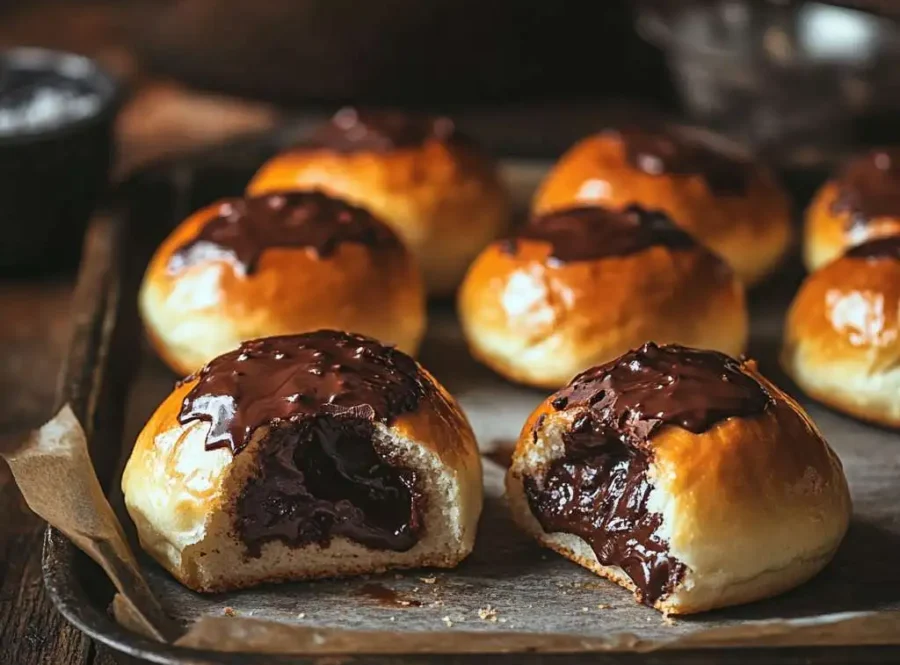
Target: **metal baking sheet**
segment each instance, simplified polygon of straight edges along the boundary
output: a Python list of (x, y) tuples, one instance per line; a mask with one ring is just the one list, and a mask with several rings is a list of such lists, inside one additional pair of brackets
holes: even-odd
[[(735, 608), (683, 618), (666, 619), (654, 610), (636, 604), (629, 593), (536, 545), (513, 526), (502, 497), (503, 453), (514, 441), (526, 417), (547, 393), (512, 385), (475, 362), (467, 353), (451, 302), (431, 306), (429, 331), (419, 358), (460, 401), (472, 423), (485, 456), (486, 502), (474, 553), (456, 570), (416, 570), (368, 577), (267, 586), (234, 593), (201, 596), (181, 586), (146, 556), (143, 561), (149, 582), (172, 617), (186, 624), (202, 616), (237, 616), (270, 619), (307, 626), (383, 631), (484, 631), (605, 637), (621, 633), (644, 640), (668, 640), (707, 629), (781, 618), (814, 618), (840, 613), (900, 609), (900, 568), (896, 563), (900, 540), (900, 435), (863, 424), (823, 408), (800, 396), (778, 369), (776, 359), (784, 311), (802, 275), (795, 263), (751, 295), (752, 335), (750, 354), (758, 359), (765, 374), (798, 396), (839, 454), (849, 477), (854, 503), (852, 526), (833, 563), (813, 581), (781, 597)], [(125, 191), (130, 226), (120, 233), (134, 243), (127, 256), (145, 256), (157, 238), (192, 209), (219, 196), (236, 194), (255, 167), (274, 147), (269, 141), (209, 153), (162, 168), (133, 181)], [(149, 648), (145, 640), (131, 637), (104, 615), (110, 596), (99, 581), (91, 592), (85, 590), (99, 578), (92, 564), (50, 533), (47, 553), (48, 583), (64, 613), (95, 635), (131, 652), (158, 656), (158, 662), (187, 662), (192, 652), (172, 647)], [(127, 527), (131, 527), (121, 506), (118, 475), (139, 429), (178, 379), (145, 349), (136, 326), (126, 325), (105, 362), (105, 372), (126, 363), (135, 372), (124, 413), (125, 427), (120, 450), (94, 453), (119, 459), (110, 480), (110, 493)], [(546, 164), (507, 162), (503, 165), (520, 208), (525, 206)], [(100, 287), (117, 291), (118, 300), (103, 305), (131, 318), (137, 283), (133, 275)], [(126, 274), (134, 259), (111, 268)]]

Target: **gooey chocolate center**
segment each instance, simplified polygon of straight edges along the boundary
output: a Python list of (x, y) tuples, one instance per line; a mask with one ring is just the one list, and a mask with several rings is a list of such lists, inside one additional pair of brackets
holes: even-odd
[(324, 330), (306, 334), (266, 338), (243, 343), (237, 350), (216, 358), (199, 372), (196, 384), (185, 397), (178, 422), (208, 421), (207, 450), (227, 446), (238, 456), (261, 426), (269, 428), (255, 452), (255, 470), (237, 501), (236, 529), (251, 556), (259, 555), (262, 544), (277, 539), (291, 546), (328, 543), (333, 536), (342, 536), (372, 548), (403, 551), (413, 547), (423, 532), (424, 500), (416, 473), (397, 464), (378, 444), (376, 423), (389, 424), (399, 415), (412, 411), (436, 389), (409, 356), (360, 335)]
[[(618, 567), (632, 580), (643, 603), (651, 604), (670, 593), (685, 573), (685, 565), (670, 553), (669, 544), (661, 534), (662, 516), (651, 510), (650, 501), (653, 486), (647, 472), (653, 459), (652, 435), (663, 425), (674, 425), (699, 434), (728, 417), (761, 414), (773, 400), (757, 380), (744, 372), (737, 361), (720, 353), (690, 349), (674, 345), (660, 346), (650, 343), (615, 360), (584, 372), (555, 395), (551, 403), (555, 410), (578, 409), (578, 415), (563, 439), (565, 455), (552, 463), (544, 477), (525, 477), (525, 491), (531, 510), (545, 531), (575, 534), (588, 542), (601, 565)], [(538, 437), (539, 421), (533, 434)]]
[(248, 483), (238, 500), (237, 511), (238, 531), (250, 554), (257, 557), (264, 543), (277, 540), (296, 547), (315, 543), (326, 547), (332, 536), (341, 536), (375, 549), (405, 551), (414, 546), (421, 532), (424, 499), (417, 489), (417, 478), (413, 471), (394, 467), (384, 461), (374, 447), (374, 425), (369, 421), (348, 417), (321, 416), (273, 428), (265, 443), (266, 451), (257, 476)]

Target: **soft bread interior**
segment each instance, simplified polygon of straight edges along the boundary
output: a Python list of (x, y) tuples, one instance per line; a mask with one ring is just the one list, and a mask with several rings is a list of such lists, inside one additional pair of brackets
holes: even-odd
[[(414, 471), (417, 476), (417, 487), (424, 497), (424, 527), (417, 543), (406, 552), (373, 549), (343, 537), (333, 536), (325, 547), (315, 544), (294, 547), (277, 540), (263, 543), (259, 556), (249, 556), (247, 547), (238, 535), (235, 523), (238, 499), (249, 481), (259, 472), (259, 456), (265, 452), (269, 430), (264, 427), (257, 430), (247, 448), (231, 458), (232, 463), (223, 465), (224, 456), (231, 457), (230, 451), (207, 451), (204, 447), (207, 424), (195, 423), (183, 429), (167, 432), (157, 437), (157, 445), (166, 448), (166, 439), (174, 439), (168, 447), (179, 457), (171, 462), (189, 470), (197, 477), (213, 475), (213, 482), (202, 481), (208, 489), (202, 513), (179, 524), (178, 497), (165, 490), (166, 483), (155, 484), (155, 490), (128, 492), (128, 510), (139, 527), (142, 547), (186, 585), (198, 591), (211, 592), (246, 587), (262, 583), (380, 572), (389, 569), (426, 566), (453, 567), (472, 550), (478, 508), (476, 495), (463, 491), (461, 474), (443, 463), (436, 453), (412, 438), (400, 436), (384, 425), (375, 424), (374, 449), (392, 465)], [(181, 436), (186, 437), (178, 447), (171, 444)]]

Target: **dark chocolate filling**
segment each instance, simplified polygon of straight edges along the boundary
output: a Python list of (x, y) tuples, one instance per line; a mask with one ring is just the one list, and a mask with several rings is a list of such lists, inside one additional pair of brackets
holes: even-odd
[(622, 139), (627, 159), (633, 167), (649, 175), (675, 174), (680, 175), (701, 175), (714, 193), (725, 195), (740, 195), (745, 194), (753, 173), (753, 163), (726, 154), (696, 139), (691, 138), (675, 128), (644, 128), (626, 127), (613, 131)]
[(900, 217), (900, 148), (875, 150), (849, 162), (837, 179), (837, 195), (831, 206), (832, 213), (837, 215), (848, 214), (848, 231), (867, 226), (871, 220), (883, 217)]
[(405, 551), (414, 546), (422, 532), (424, 507), (415, 472), (391, 466), (379, 455), (373, 444), (374, 425), (371, 421), (352, 417), (319, 416), (274, 427), (265, 439), (259, 475), (250, 480), (237, 501), (237, 529), (251, 556), (259, 556), (264, 543), (277, 540), (294, 547), (316, 544), (327, 546), (333, 536), (341, 536), (375, 549)]
[(388, 424), (399, 415), (412, 411), (436, 389), (409, 356), (367, 337), (322, 329), (314, 333), (266, 338), (243, 343), (238, 349), (213, 360), (200, 371), (197, 382), (185, 397), (178, 419), (183, 425), (197, 420), (211, 423), (206, 438), (206, 449), (228, 446), (237, 455), (261, 426), (270, 427), (258, 451), (259, 474), (249, 481), (238, 500), (236, 528), (251, 555), (258, 555), (262, 544), (277, 539), (289, 545), (327, 544), (332, 536), (342, 536), (373, 548), (403, 551), (413, 547), (423, 530), (424, 502), (413, 471), (396, 467), (380, 454), (373, 439), (376, 421)]
[(382, 153), (404, 148), (417, 147), (432, 139), (445, 142), (460, 140), (453, 121), (445, 117), (434, 117), (422, 114), (394, 111), (359, 110), (354, 108), (345, 108), (336, 113), (329, 122), (319, 127), (313, 134), (310, 141), (311, 147), (319, 147), (345, 153), (364, 152), (377, 152)]
[(554, 411), (577, 409), (577, 415), (570, 431), (564, 435), (565, 455), (553, 463), (544, 478), (525, 477), (525, 492), (532, 511), (545, 531), (576, 534), (590, 544), (602, 566), (619, 566), (633, 581), (642, 602), (651, 604), (671, 592), (684, 573), (684, 565), (669, 554), (668, 544), (657, 535), (662, 516), (650, 512), (647, 505), (651, 486), (646, 474), (653, 457), (651, 438), (661, 426), (672, 425), (700, 434), (727, 417), (761, 415), (772, 403), (772, 398), (757, 380), (742, 370), (739, 362), (721, 353), (690, 349), (675, 345), (660, 346), (650, 343), (609, 363), (585, 371), (550, 399)]
[(656, 534), (661, 524), (661, 515), (650, 512), (647, 505), (651, 489), (647, 476), (648, 460), (647, 454), (634, 451), (617, 442), (604, 447), (601, 442), (596, 451), (583, 458), (569, 455), (551, 466), (540, 487), (534, 478), (525, 478), (525, 491), (532, 510), (545, 531), (571, 533), (584, 539), (592, 548), (601, 564), (619, 566), (635, 584), (643, 602), (651, 604), (672, 590), (684, 573), (684, 565), (669, 554), (668, 544)]
[(871, 259), (875, 260), (880, 259), (887, 259), (900, 260), (900, 236), (889, 236), (871, 240), (853, 247), (846, 251), (845, 256), (852, 258)]
[(647, 210), (635, 204), (620, 211), (597, 206), (570, 208), (535, 217), (519, 230), (515, 237), (500, 241), (500, 251), (513, 256), (518, 252), (519, 240), (532, 240), (548, 243), (551, 247), (550, 262), (559, 264), (633, 254), (655, 246), (663, 246), (673, 249), (689, 249), (697, 246), (695, 241), (662, 212)]
[(237, 264), (248, 274), (255, 272), (261, 255), (270, 248), (307, 248), (316, 258), (326, 258), (335, 252), (341, 243), (355, 243), (371, 247), (399, 246), (399, 241), (391, 230), (365, 210), (318, 192), (286, 192), (267, 194), (255, 197), (227, 199), (220, 202), (214, 216), (208, 220), (196, 237), (181, 246), (172, 254), (167, 267), (170, 272), (176, 273), (193, 265), (217, 258), (225, 258)]

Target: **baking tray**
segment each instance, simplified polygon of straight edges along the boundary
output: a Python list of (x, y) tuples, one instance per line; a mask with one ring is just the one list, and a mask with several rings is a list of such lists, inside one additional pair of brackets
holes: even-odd
[[(509, 519), (499, 490), (504, 449), (514, 440), (524, 419), (546, 393), (510, 385), (473, 361), (467, 353), (450, 302), (431, 305), (429, 331), (419, 359), (459, 398), (486, 453), (486, 505), (474, 554), (454, 571), (409, 571), (366, 578), (280, 585), (207, 597), (187, 591), (147, 558), (141, 559), (150, 584), (173, 617), (184, 623), (202, 614), (253, 616), (318, 626), (387, 631), (486, 631), (598, 637), (628, 633), (641, 640), (666, 640), (716, 627), (731, 627), (757, 620), (811, 618), (846, 612), (900, 609), (900, 482), (900, 438), (896, 433), (860, 424), (799, 397), (843, 459), (851, 484), (856, 511), (847, 538), (832, 564), (813, 581), (781, 597), (735, 608), (670, 621), (633, 601), (630, 594), (533, 543), (517, 531)], [(127, 528), (118, 485), (122, 466), (139, 429), (177, 380), (145, 347), (136, 313), (136, 293), (143, 267), (159, 239), (189, 212), (221, 196), (238, 194), (261, 161), (296, 139), (303, 128), (290, 128), (157, 165), (137, 175), (122, 186), (109, 214), (98, 216), (90, 227), (75, 299), (73, 343), (60, 382), (59, 403), (70, 402), (86, 429), (98, 474)], [(43, 561), (45, 583), (57, 607), (74, 625), (123, 655), (158, 663), (225, 664), (261, 662), (252, 655), (193, 650), (153, 642), (120, 627), (107, 612), (114, 591), (98, 567), (51, 527), (47, 530)], [(592, 662), (690, 663), (705, 662), (817, 663), (872, 662), (900, 658), (900, 634), (896, 645), (823, 647), (815, 644), (774, 648), (713, 648), (637, 653), (591, 652)], [(796, 394), (775, 363), (784, 310), (802, 277), (796, 258), (776, 277), (751, 295), (751, 352), (771, 378)], [(442, 663), (461, 662), (570, 663), (585, 657), (585, 653), (532, 653), (368, 655), (362, 651), (339, 657), (338, 662)], [(506, 159), (501, 163), (521, 209), (548, 162)], [(321, 655), (264, 656), (271, 663), (321, 662)], [(387, 587), (400, 597), (385, 604)], [(477, 610), (489, 607), (497, 612), (480, 618)]]

